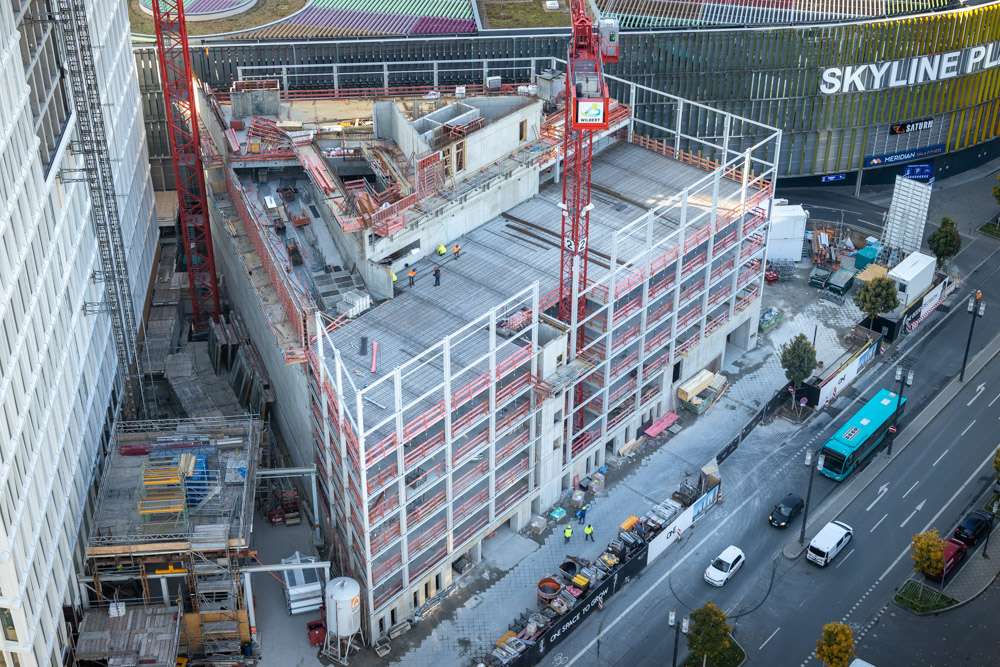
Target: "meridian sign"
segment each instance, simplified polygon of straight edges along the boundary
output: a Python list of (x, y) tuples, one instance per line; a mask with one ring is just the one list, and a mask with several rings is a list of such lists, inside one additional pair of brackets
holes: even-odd
[(971, 74), (1000, 66), (1000, 41), (959, 50), (892, 61), (828, 68), (822, 71), (820, 90), (823, 94), (834, 94), (869, 91), (923, 84)]

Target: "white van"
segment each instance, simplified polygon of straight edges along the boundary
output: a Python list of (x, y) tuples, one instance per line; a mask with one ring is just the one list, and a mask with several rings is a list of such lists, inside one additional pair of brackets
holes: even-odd
[(848, 525), (839, 521), (834, 521), (829, 523), (812, 539), (806, 552), (807, 559), (821, 566), (828, 564), (849, 542), (853, 534), (853, 529)]

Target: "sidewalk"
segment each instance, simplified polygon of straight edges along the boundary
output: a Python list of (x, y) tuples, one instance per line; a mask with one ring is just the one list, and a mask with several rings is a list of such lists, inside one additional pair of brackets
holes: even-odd
[[(986, 589), (1000, 574), (1000, 552), (983, 557), (984, 545), (980, 545), (974, 550), (969, 552), (963, 566), (945, 586), (943, 593), (956, 600), (959, 604), (948, 609), (953, 609), (974, 599)], [(997, 551), (996, 541), (992, 550)]]
[[(774, 305), (788, 309), (786, 320), (770, 333), (759, 337), (759, 347), (737, 358), (735, 348), (729, 348), (724, 371), (732, 385), (710, 412), (699, 417), (682, 413), (683, 431), (658, 448), (645, 445), (618, 469), (609, 465), (608, 488), (592, 504), (586, 519), (595, 526), (596, 542), (584, 542), (582, 527), (573, 522), (574, 533), (567, 545), (562, 534), (563, 520), (554, 531), (552, 523), (541, 538), (522, 536), (502, 527), (484, 546), (484, 561), (462, 578), (450, 598), (415, 625), (411, 631), (394, 641), (388, 662), (410, 666), (461, 664), (486, 655), (524, 609), (536, 607), (536, 582), (555, 570), (566, 554), (596, 559), (620, 523), (631, 514), (643, 512), (669, 496), (685, 478), (693, 477), (737, 433), (778, 387), (786, 381), (776, 353), (779, 346), (801, 332), (812, 339), (817, 323), (820, 328), (816, 340), (819, 358), (831, 363), (846, 350), (843, 333), (859, 316), (852, 303), (841, 304), (815, 298), (815, 292), (803, 288), (802, 278), (766, 289), (764, 308)], [(759, 426), (721, 470), (727, 494), (753, 495), (756, 491), (750, 467), (740, 461), (757, 459), (781, 446), (799, 426), (783, 420)]]

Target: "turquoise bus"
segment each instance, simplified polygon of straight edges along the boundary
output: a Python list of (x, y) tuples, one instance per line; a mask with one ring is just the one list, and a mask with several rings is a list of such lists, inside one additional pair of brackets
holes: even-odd
[[(897, 395), (886, 389), (881, 389), (878, 394), (853, 415), (836, 434), (825, 443), (821, 451), (825, 458), (821, 473), (837, 481), (842, 481), (863, 461), (871, 454), (884, 439), (893, 421), (893, 416), (897, 406)], [(901, 416), (907, 399), (903, 397), (899, 408)]]

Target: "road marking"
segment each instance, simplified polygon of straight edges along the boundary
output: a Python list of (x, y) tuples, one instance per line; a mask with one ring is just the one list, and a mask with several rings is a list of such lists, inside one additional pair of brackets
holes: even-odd
[(835, 568), (836, 569), (838, 568), (854, 553), (855, 549), (852, 549), (847, 555), (843, 557)]
[(999, 399), (1000, 399), (1000, 394), (998, 394), (990, 403), (988, 407), (992, 407), (995, 402)]
[[(926, 532), (944, 511), (958, 496), (973, 479), (979, 475), (981, 469), (994, 459), (995, 451), (991, 451), (980, 465), (974, 469), (973, 473), (969, 477), (956, 491), (946, 503), (944, 503), (938, 511), (924, 527), (920, 532)], [(898, 563), (910, 550), (910, 546), (908, 544), (893, 562), (878, 579), (878, 582), (885, 578)]]
[(777, 628), (759, 648), (758, 650), (762, 650), (767, 643), (775, 636), (780, 629), (780, 628), (781, 627)]
[(640, 595), (618, 616), (605, 626), (603, 630), (587, 644), (566, 664), (569, 667), (584, 656), (589, 656), (592, 648), (598, 641), (623, 619), (630, 614), (633, 609), (665, 580), (683, 563), (691, 556), (695, 554), (708, 540), (716, 535), (720, 529), (755, 497), (751, 495), (738, 506), (727, 516), (710, 532)]
[(887, 512), (873, 527), (870, 531), (870, 533), (874, 531), (888, 515), (887, 516)]
[(870, 511), (875, 504), (885, 495), (888, 489), (888, 484), (884, 484), (879, 488), (878, 495), (873, 501), (866, 509), (866, 511)]
[(917, 512), (922, 510), (926, 501), (926, 499), (917, 505), (915, 509), (900, 526), (902, 529), (906, 524)]
[(973, 397), (967, 404), (967, 406), (971, 406), (980, 395), (985, 389), (985, 383), (982, 383), (976, 387), (976, 393)]
[(914, 483), (902, 497), (903, 499), (916, 487), (919, 482), (919, 481), (915, 482)]
[(932, 467), (936, 466), (939, 461), (947, 454), (949, 450), (947, 448), (938, 458), (932, 465)]
[(966, 428), (961, 434), (963, 436), (967, 433), (970, 428), (976, 423), (976, 420), (973, 420)]

